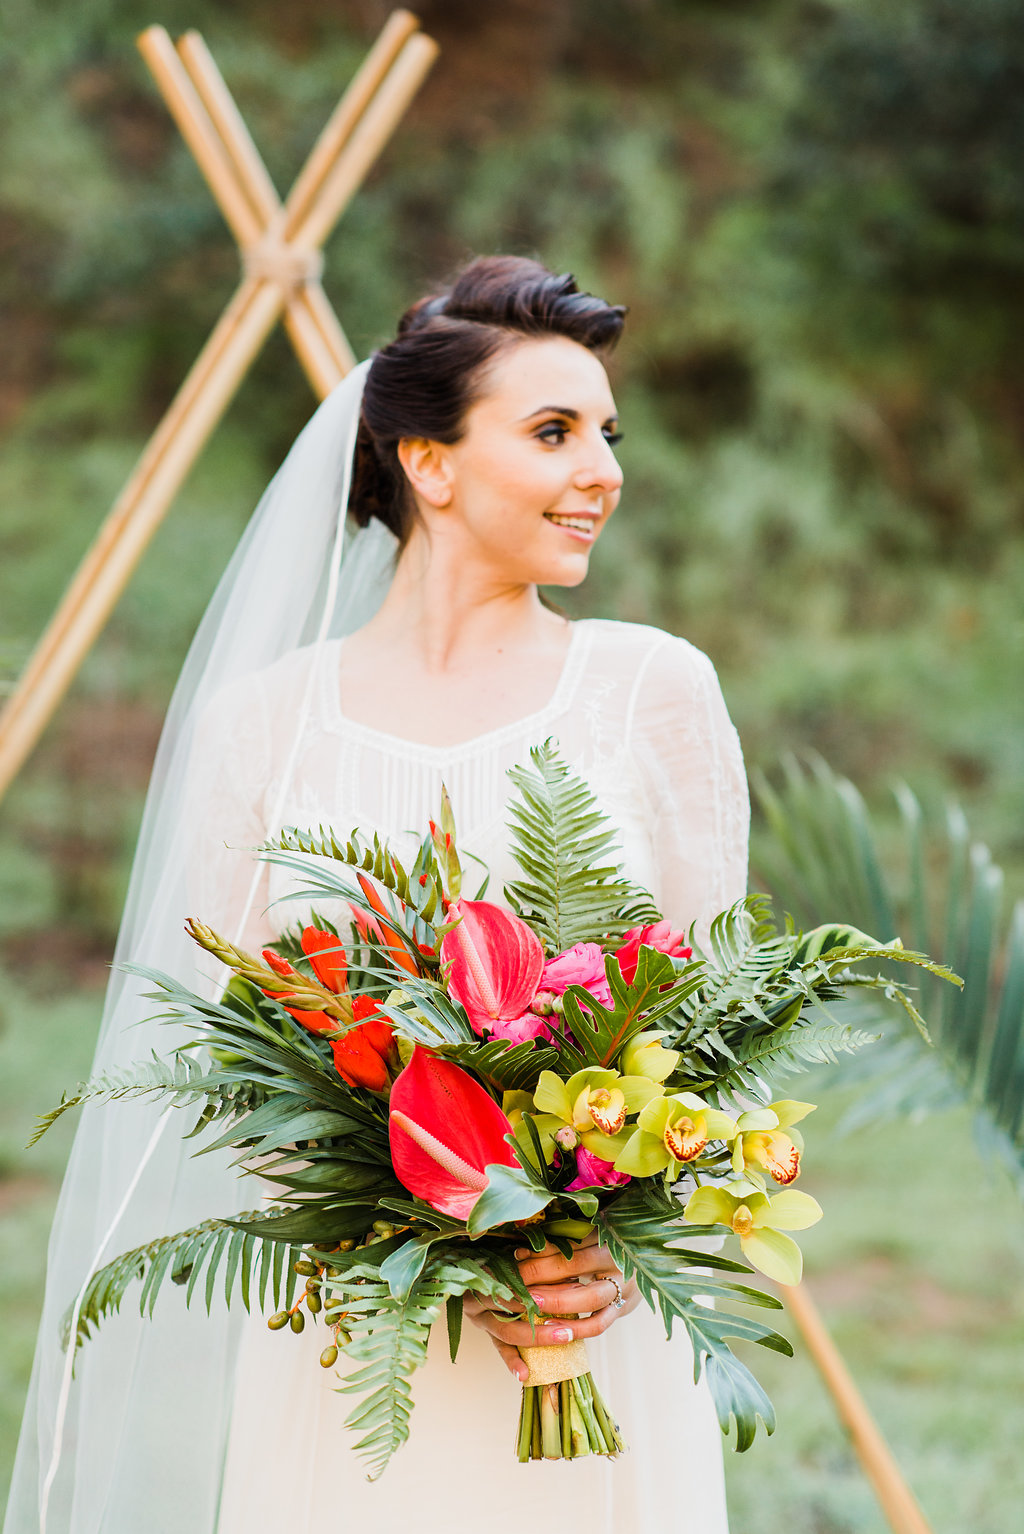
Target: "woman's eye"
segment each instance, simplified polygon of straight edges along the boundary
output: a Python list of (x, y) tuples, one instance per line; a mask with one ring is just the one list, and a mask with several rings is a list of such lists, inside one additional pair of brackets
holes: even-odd
[(614, 447), (622, 441), (623, 437), (622, 431), (617, 430), (615, 431), (604, 431), (603, 434), (605, 440), (610, 446)]
[(561, 445), (567, 436), (568, 428), (560, 423), (555, 422), (545, 425), (537, 434), (538, 439), (555, 446)]

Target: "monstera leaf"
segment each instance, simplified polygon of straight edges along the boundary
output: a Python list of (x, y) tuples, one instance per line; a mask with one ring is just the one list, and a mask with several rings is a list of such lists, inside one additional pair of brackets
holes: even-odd
[[(908, 946), (935, 954), (964, 978), (962, 992), (922, 971), (918, 1006), (927, 1021), (934, 1047), (931, 1051), (911, 1029), (888, 1026), (883, 1042), (859, 1056), (853, 1073), (872, 1077), (871, 1118), (965, 1101), (974, 1107), (979, 1141), (1010, 1166), (1024, 1195), (1024, 902), (1018, 902), (1007, 921), (1001, 910), (1003, 876), (986, 847), (973, 839), (963, 812), (954, 804), (940, 817), (928, 817), (908, 786), (896, 789), (896, 825), (879, 830), (855, 786), (817, 757), (805, 763), (787, 757), (775, 785), (764, 774), (752, 774), (752, 787), (765, 822), (755, 840), (752, 858), (754, 882), (770, 889), (801, 925), (813, 925), (841, 912), (843, 919), (883, 938), (900, 935)], [(864, 1026), (872, 1001), (857, 1001), (857, 1022)]]

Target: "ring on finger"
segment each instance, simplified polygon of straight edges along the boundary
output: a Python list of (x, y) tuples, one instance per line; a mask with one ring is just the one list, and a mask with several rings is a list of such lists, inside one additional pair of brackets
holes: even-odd
[(613, 1285), (616, 1291), (616, 1298), (611, 1302), (614, 1308), (622, 1308), (625, 1303), (625, 1299), (622, 1287), (618, 1279), (610, 1276), (609, 1280)]

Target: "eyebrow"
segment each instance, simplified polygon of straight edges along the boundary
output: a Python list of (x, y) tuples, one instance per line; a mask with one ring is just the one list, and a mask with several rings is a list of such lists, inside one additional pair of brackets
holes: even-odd
[[(574, 408), (555, 405), (548, 405), (538, 409), (521, 418), (524, 421), (531, 420), (537, 416), (544, 414), (557, 414), (576, 422), (581, 419), (580, 412)], [(618, 412), (614, 412), (606, 419), (610, 421), (618, 419)]]

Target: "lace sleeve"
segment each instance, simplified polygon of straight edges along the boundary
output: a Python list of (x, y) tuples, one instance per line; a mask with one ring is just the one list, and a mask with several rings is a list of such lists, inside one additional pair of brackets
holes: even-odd
[(627, 726), (627, 740), (640, 770), (649, 797), (648, 808), (657, 864), (659, 901), (666, 917), (675, 925), (687, 927), (696, 920), (698, 940), (705, 941), (711, 918), (746, 893), (749, 822), (749, 798), (739, 739), (727, 712), (714, 667), (705, 655), (683, 640), (666, 634), (648, 655), (636, 678)]
[(187, 791), (190, 830), (187, 866), (187, 889), (190, 913), (238, 945), (257, 953), (274, 935), (267, 917), (269, 866), (260, 866), (253, 850), (266, 836), (264, 799), (271, 772), (269, 712), (265, 691), (256, 677), (213, 698), (199, 718), (189, 768)]

